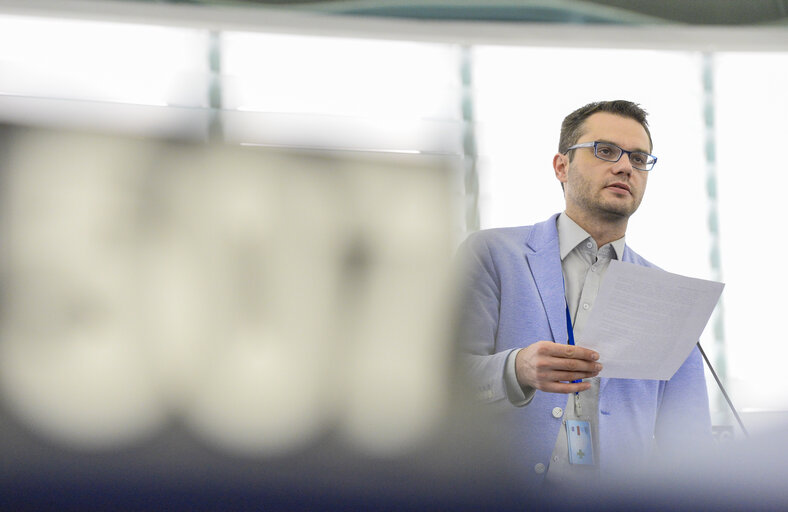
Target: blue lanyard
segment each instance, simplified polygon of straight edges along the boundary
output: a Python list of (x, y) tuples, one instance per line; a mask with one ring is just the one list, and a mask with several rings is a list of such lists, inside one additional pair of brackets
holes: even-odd
[[(567, 328), (568, 338), (567, 342), (569, 346), (570, 345), (574, 346), (575, 344), (573, 329), (570, 312), (565, 297), (565, 307)], [(562, 283), (564, 290), (566, 296), (566, 289), (565, 280), (562, 272)], [(582, 380), (576, 380), (571, 383), (578, 383), (582, 382)], [(576, 391), (575, 395), (579, 394)]]
[(570, 313), (567, 304), (566, 306), (566, 319), (567, 325), (568, 339), (567, 343), (574, 346), (575, 344), (573, 330)]
[[(570, 312), (569, 312), (568, 303), (565, 310), (566, 312), (567, 331), (568, 335), (568, 339), (567, 341), (568, 345), (574, 346), (575, 344)], [(578, 383), (582, 382), (582, 380), (576, 380), (571, 383)]]
[(562, 271), (562, 285), (564, 290), (566, 318), (568, 337), (567, 344), (575, 346), (571, 317), (566, 299), (566, 288), (565, 279)]

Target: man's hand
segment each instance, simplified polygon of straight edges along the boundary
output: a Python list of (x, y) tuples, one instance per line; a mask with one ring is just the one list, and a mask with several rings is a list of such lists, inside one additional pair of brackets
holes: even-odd
[(516, 356), (515, 365), (517, 381), (522, 386), (527, 386), (547, 392), (560, 393), (570, 393), (589, 389), (591, 384), (587, 382), (573, 383), (571, 381), (597, 376), (603, 365), (596, 363), (599, 357), (598, 353), (589, 349), (571, 345), (565, 345), (547, 341), (539, 341), (519, 351)]

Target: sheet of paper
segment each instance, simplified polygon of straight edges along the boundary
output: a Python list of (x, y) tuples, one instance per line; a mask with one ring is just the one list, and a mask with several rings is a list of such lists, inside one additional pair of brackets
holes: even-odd
[(577, 335), (576, 344), (598, 351), (603, 368), (600, 377), (667, 380), (671, 378), (688, 356), (704, 329), (722, 292), (723, 283), (687, 277), (660, 270), (612, 260), (599, 289), (596, 301), (582, 332)]

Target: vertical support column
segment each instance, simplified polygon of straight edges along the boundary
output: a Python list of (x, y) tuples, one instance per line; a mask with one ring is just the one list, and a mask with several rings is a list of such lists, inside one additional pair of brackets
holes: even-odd
[(208, 101), (210, 110), (208, 132), (209, 141), (214, 142), (219, 142), (223, 141), (223, 133), (221, 117), (222, 103), (221, 68), (221, 34), (217, 31), (211, 31), (209, 35), (208, 46), (208, 61), (210, 73), (208, 87)]
[[(723, 275), (721, 265), (719, 237), (719, 221), (717, 197), (716, 149), (715, 130), (714, 79), (714, 66), (713, 55), (709, 52), (702, 54), (703, 105), (705, 148), (707, 201), (708, 207), (708, 223), (711, 245), (709, 254), (713, 280), (722, 281)], [(713, 363), (720, 379), (723, 383), (727, 382), (724, 323), (724, 311), (722, 297), (711, 319), (714, 340)], [(730, 419), (730, 414), (726, 403), (721, 393), (714, 392), (713, 408), (722, 412), (726, 420)]]
[(479, 180), (477, 168), (477, 148), (475, 138), (475, 123), (473, 108), (472, 59), (471, 47), (464, 45), (461, 49), (461, 57), (460, 70), (462, 82), (462, 110), (463, 142), (463, 158), (464, 168), (466, 232), (472, 232), (480, 229), (479, 197)]

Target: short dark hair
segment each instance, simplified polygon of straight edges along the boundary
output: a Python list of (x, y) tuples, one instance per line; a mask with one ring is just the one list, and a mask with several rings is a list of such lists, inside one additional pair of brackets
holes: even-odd
[[(642, 125), (648, 135), (650, 147), (649, 150), (653, 149), (653, 144), (648, 126), (646, 111), (641, 108), (638, 104), (624, 100), (615, 100), (611, 101), (602, 101), (590, 103), (578, 109), (566, 116), (562, 123), (561, 128), (558, 151), (562, 154), (566, 153), (568, 148), (577, 143), (578, 139), (580, 138), (585, 120), (593, 114), (600, 112), (605, 112), (636, 120)], [(572, 155), (569, 156), (571, 161)]]

